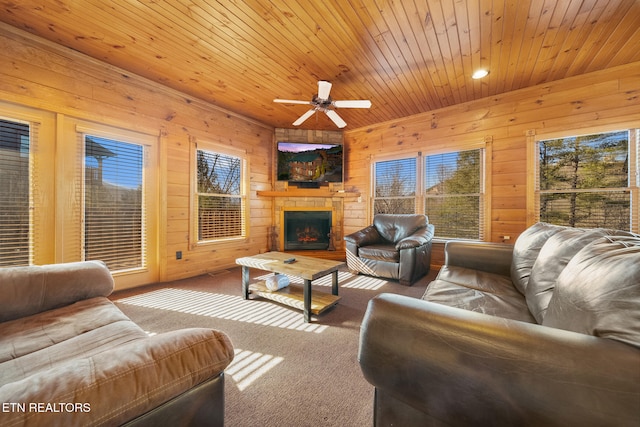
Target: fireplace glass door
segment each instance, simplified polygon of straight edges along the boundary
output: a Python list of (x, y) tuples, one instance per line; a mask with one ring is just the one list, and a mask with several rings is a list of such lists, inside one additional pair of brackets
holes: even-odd
[(329, 234), (331, 231), (331, 211), (284, 211), (284, 250), (325, 250), (329, 247), (330, 239)]

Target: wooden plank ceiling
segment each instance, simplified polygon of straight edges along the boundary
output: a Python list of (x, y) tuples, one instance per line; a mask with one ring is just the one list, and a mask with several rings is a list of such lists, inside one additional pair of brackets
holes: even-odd
[[(287, 128), (309, 108), (303, 105), (273, 104), (273, 98), (312, 100), (319, 79), (333, 82), (332, 99), (371, 99), (370, 110), (342, 109), (337, 111), (352, 129), (539, 84), (640, 60), (640, 1), (634, 0), (303, 0), (163, 0), (0, 0), (0, 20), (118, 67), (271, 126)], [(336, 129), (335, 125), (320, 112), (301, 125), (308, 129)], [(484, 66), (491, 73), (482, 80), (470, 79), (473, 71)]]

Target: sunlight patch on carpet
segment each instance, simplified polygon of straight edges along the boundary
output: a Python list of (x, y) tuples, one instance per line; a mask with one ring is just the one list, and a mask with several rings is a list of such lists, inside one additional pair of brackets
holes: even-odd
[(255, 381), (284, 360), (282, 357), (243, 350), (235, 349), (235, 354), (234, 359), (230, 365), (225, 369), (225, 375), (230, 375), (241, 392)]
[(344, 285), (342, 286), (345, 288), (361, 289), (374, 290), (378, 290), (388, 282), (386, 280), (373, 277), (365, 276), (357, 276), (352, 280)]
[(198, 291), (169, 288), (165, 288), (129, 297), (119, 299), (115, 302), (148, 308), (168, 310), (183, 313), (237, 321), (308, 332), (321, 333), (329, 326), (304, 322), (302, 312), (267, 301), (253, 300), (245, 300), (240, 296), (236, 296)]

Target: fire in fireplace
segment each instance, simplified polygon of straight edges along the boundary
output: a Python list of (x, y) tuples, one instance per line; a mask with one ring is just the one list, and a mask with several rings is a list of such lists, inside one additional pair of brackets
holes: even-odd
[(324, 250), (328, 249), (330, 243), (331, 221), (331, 211), (284, 211), (284, 250)]

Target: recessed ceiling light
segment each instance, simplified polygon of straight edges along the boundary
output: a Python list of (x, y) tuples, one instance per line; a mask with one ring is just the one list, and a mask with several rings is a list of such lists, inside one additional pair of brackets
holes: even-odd
[(479, 79), (484, 77), (488, 75), (489, 73), (489, 71), (485, 69), (480, 69), (476, 71), (475, 71), (472, 76), (473, 79)]

